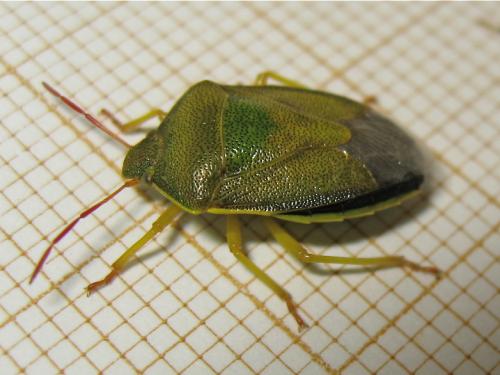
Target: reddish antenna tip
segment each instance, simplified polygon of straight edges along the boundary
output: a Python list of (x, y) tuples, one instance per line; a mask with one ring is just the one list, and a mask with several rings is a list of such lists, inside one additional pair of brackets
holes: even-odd
[(44, 81), (42, 81), (42, 84), (46, 90), (47, 90), (53, 95), (57, 97), (62, 98), (62, 95), (58, 93), (55, 89), (46, 82)]
[(55, 91), (52, 88), (47, 82), (43, 81), (42, 82), (42, 86), (43, 84), (44, 88), (51, 92)]
[(88, 112), (74, 102), (70, 99), (61, 94), (54, 88), (44, 81), (42, 81), (42, 84), (46, 90), (48, 90), (50, 93), (58, 98), (71, 109), (76, 112), (82, 115), (92, 124), (116, 140), (124, 145), (129, 148), (132, 146), (120, 137), (120, 136), (109, 129), (96, 118)]
[(75, 219), (68, 224), (56, 237), (50, 244), (44, 252), (42, 256), (38, 262), (33, 272), (29, 281), (29, 285), (33, 282), (41, 270), (51, 251), (54, 246), (71, 231), (80, 220), (85, 218), (114, 197), (123, 190), (128, 187), (131, 187), (136, 185), (141, 181), (137, 179), (132, 179), (130, 180), (126, 180), (125, 183), (109, 195), (89, 208), (85, 210)]

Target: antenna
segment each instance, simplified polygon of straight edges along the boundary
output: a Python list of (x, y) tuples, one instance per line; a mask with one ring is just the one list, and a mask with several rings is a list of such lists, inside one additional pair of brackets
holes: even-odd
[(43, 86), (53, 95), (57, 97), (63, 101), (69, 108), (78, 113), (82, 115), (92, 124), (122, 144), (129, 148), (132, 146), (124, 140), (120, 136), (109, 129), (97, 119), (92, 115), (85, 110), (70, 99), (61, 94), (55, 89), (46, 82), (42, 82)]
[(75, 219), (64, 228), (56, 237), (50, 244), (43, 254), (38, 263), (30, 279), (29, 283), (31, 284), (41, 270), (53, 247), (63, 238), (64, 238), (79, 221), (92, 213), (96, 210), (114, 197), (123, 190), (128, 187), (134, 186), (139, 183), (139, 179), (132, 179), (126, 181), (122, 186), (113, 192), (105, 198), (84, 211)]

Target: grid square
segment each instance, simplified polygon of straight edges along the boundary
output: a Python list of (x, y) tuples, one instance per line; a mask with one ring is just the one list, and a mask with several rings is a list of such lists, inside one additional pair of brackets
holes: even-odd
[(417, 374), (421, 375), (430, 373), (435, 374), (447, 374), (447, 373), (436, 361), (432, 360), (428, 360), (417, 372)]
[(427, 326), (417, 334), (416, 338), (419, 343), (424, 343), (425, 341), (425, 346), (422, 347), (427, 353), (432, 354), (441, 347), (446, 340), (446, 336), (445, 336), (439, 331), (439, 327), (436, 329), (430, 326)]
[(359, 318), (358, 318), (356, 322), (359, 327), (371, 337), (375, 336), (385, 328), (388, 322), (377, 310), (373, 309), (369, 309), (368, 311)]
[(464, 355), (454, 346), (449, 343), (445, 343), (435, 354), (436, 359), (449, 371), (452, 372), (463, 360)]
[(476, 349), (472, 356), (475, 360), (484, 370), (489, 372), (496, 366), (498, 366), (498, 358), (496, 355), (496, 349), (486, 343), (484, 343), (477, 349)]
[(201, 292), (195, 296), (193, 300), (188, 303), (188, 306), (198, 319), (204, 320), (209, 316), (213, 314), (216, 310), (220, 308), (220, 304), (208, 293)]
[[(52, 362), (46, 357), (40, 357), (40, 358), (31, 364), (26, 369), (28, 373), (34, 369), (44, 371), (44, 373), (56, 373), (57, 371), (57, 366), (56, 368)], [(3, 366), (1, 367), (7, 369), (11, 366)]]
[(277, 360), (275, 360), (265, 368), (265, 369), (260, 373), (264, 375), (281, 374), (285, 375), (288, 374), (293, 374), (283, 363)]
[(495, 316), (491, 314), (486, 310), (481, 310), (473, 316), (469, 323), (471, 327), (472, 327), (477, 331), (483, 336), (488, 337), (492, 333), (495, 328), (496, 324)]
[(378, 345), (372, 344), (363, 351), (361, 355), (360, 360), (371, 372), (375, 372), (387, 361), (388, 357), (387, 353), (384, 352)]
[(106, 368), (114, 361), (119, 357), (118, 351), (109, 344), (111, 343), (104, 341), (99, 343), (93, 348), (89, 350), (86, 354), (89, 359), (96, 367), (101, 368)]
[(66, 367), (79, 357), (79, 352), (77, 348), (70, 342), (60, 341), (59, 343), (52, 347), (48, 353), (49, 357), (53, 360), (56, 365), (61, 368)]
[(218, 342), (210, 349), (204, 354), (204, 358), (210, 366), (214, 369), (216, 373), (219, 373), (231, 363), (235, 358), (234, 354), (223, 342)]
[(206, 323), (208, 327), (210, 327), (212, 331), (218, 335), (219, 337), (223, 337), (229, 330), (237, 324), (237, 322), (229, 313), (226, 309), (223, 308), (218, 310), (209, 318), (208, 318)]
[(178, 337), (168, 326), (164, 324), (159, 326), (156, 330), (147, 336), (147, 340), (158, 352), (162, 353), (171, 348), (178, 342)]
[(280, 357), (284, 363), (296, 373), (300, 372), (303, 368), (307, 365), (308, 361), (307, 357), (302, 349), (297, 345), (291, 345)]
[(47, 349), (51, 347), (60, 342), (62, 337), (61, 333), (54, 324), (50, 324), (41, 325), (41, 327), (33, 331), (30, 335), (33, 339), (34, 342), (38, 344), (41, 349)]
[(136, 368), (142, 370), (146, 367), (150, 365), (157, 357), (157, 353), (151, 348), (151, 346), (144, 342), (140, 342), (133, 348), (127, 352), (127, 357), (131, 362), (135, 369)]
[(147, 368), (144, 372), (144, 374), (163, 374), (173, 372), (172, 368), (162, 359), (159, 359), (153, 364)]
[(167, 361), (175, 370), (179, 372), (190, 365), (196, 358), (196, 354), (189, 348), (184, 343), (180, 343), (167, 352), (164, 357)]
[(390, 327), (387, 331), (383, 333), (380, 337), (378, 341), (384, 348), (387, 351), (391, 354), (397, 353), (406, 343), (407, 339), (400, 330), (395, 327)]
[(127, 351), (134, 346), (140, 341), (140, 337), (130, 326), (126, 325), (120, 326), (109, 335), (109, 339), (118, 350), (122, 353)]
[(426, 354), (419, 349), (414, 343), (409, 343), (397, 354), (396, 358), (401, 362), (399, 363), (404, 363), (405, 368), (411, 373), (413, 373), (423, 364), (426, 359)]
[(188, 309), (182, 308), (167, 320), (169, 325), (174, 328), (176, 333), (180, 336), (185, 336), (189, 332), (193, 330), (197, 325), (198, 321), (196, 317)]
[(13, 360), (20, 366), (26, 366), (30, 363), (34, 361), (40, 354), (40, 350), (36, 347), (32, 345), (27, 341), (20, 341), (17, 345), (11, 347), (9, 351)]

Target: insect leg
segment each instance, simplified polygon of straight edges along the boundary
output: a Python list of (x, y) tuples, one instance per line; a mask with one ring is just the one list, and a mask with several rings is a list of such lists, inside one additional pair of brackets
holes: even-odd
[(258, 74), (255, 80), (255, 85), (259, 86), (263, 86), (267, 85), (267, 82), (269, 78), (275, 79), (274, 80), (282, 83), (287, 86), (298, 88), (305, 88), (307, 87), (293, 80), (287, 78), (275, 72), (271, 71), (265, 71), (259, 74)]
[(365, 104), (367, 106), (373, 106), (377, 104), (377, 97), (373, 95), (368, 95), (370, 96), (365, 96), (363, 100), (363, 104)]
[(151, 229), (147, 232), (121, 255), (111, 266), (112, 270), (106, 277), (99, 281), (90, 284), (86, 289), (88, 295), (89, 295), (96, 290), (110, 283), (119, 273), (125, 266), (131, 257), (143, 246), (157, 234), (162, 231), (165, 227), (169, 225), (182, 210), (182, 209), (173, 204), (152, 224)]
[(136, 129), (145, 122), (150, 119), (157, 116), (161, 122), (165, 118), (167, 113), (158, 108), (153, 108), (145, 114), (137, 118), (127, 122), (123, 123), (115, 117), (116, 116), (106, 109), (102, 109), (101, 112), (102, 114), (110, 119), (114, 125), (118, 127), (121, 131), (125, 132), (130, 132)]
[(305, 263), (326, 263), (343, 264), (367, 266), (380, 267), (407, 267), (419, 271), (439, 274), (440, 270), (434, 267), (427, 267), (421, 266), (416, 263), (409, 261), (401, 256), (393, 256), (366, 258), (328, 256), (311, 254), (295, 239), (277, 223), (273, 220), (269, 218), (264, 218), (265, 224), (277, 242), (279, 243), (294, 256)]
[(267, 286), (283, 300), (285, 301), (290, 312), (295, 319), (300, 329), (307, 327), (307, 325), (298, 313), (297, 308), (290, 295), (262, 270), (250, 260), (244, 252), (242, 246), (242, 240), (240, 224), (237, 216), (233, 215), (229, 215), (227, 218), (227, 237), (228, 245), (231, 251), (236, 258), (261, 281)]

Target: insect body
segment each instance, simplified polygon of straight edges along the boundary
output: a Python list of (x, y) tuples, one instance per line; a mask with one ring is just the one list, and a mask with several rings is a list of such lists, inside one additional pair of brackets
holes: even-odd
[[(396, 205), (417, 193), (424, 179), (422, 156), (414, 141), (390, 121), (364, 105), (337, 95), (307, 89), (274, 73), (267, 72), (259, 76), (255, 86), (230, 86), (204, 81), (193, 86), (183, 95), (168, 114), (155, 110), (123, 127), (133, 128), (148, 118), (158, 115), (163, 119), (158, 129), (149, 132), (145, 139), (129, 149), (124, 161), (122, 173), (127, 180), (123, 186), (80, 216), (84, 217), (127, 186), (135, 185), (141, 180), (151, 185), (172, 203), (147, 233), (112, 265), (112, 270), (106, 278), (90, 285), (87, 290), (91, 292), (111, 281), (135, 252), (183, 211), (193, 214), (210, 213), (227, 215), (227, 237), (230, 250), (253, 273), (284, 300), (300, 327), (306, 326), (289, 294), (253, 263), (243, 250), (238, 214), (263, 215), (265, 224), (277, 242), (302, 261), (373, 266), (406, 266), (423, 271), (437, 273), (434, 267), (422, 267), (399, 256), (371, 258), (336, 257), (311, 254), (272, 218), (303, 223), (336, 221), (368, 215), (378, 210)], [(99, 127), (105, 126), (45, 83), (46, 88)], [(33, 280), (52, 248), (76, 223), (77, 218), (54, 240), (44, 254), (33, 275)], [(268, 86), (267, 77), (273, 77), (288, 86)]]

